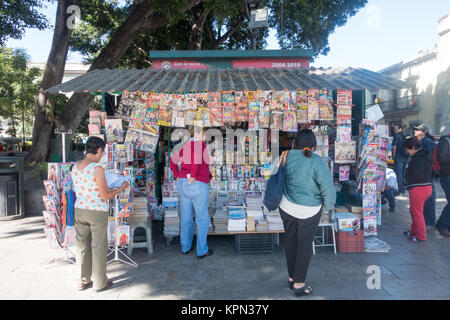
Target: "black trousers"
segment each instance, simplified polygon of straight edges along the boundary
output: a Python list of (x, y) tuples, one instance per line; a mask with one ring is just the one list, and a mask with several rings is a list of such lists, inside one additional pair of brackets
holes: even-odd
[(289, 277), (293, 279), (297, 283), (303, 283), (305, 282), (309, 265), (312, 255), (312, 242), (321, 218), (321, 211), (312, 217), (305, 219), (299, 219), (292, 216), (285, 212), (280, 207), (279, 209), (280, 215), (283, 221), (285, 232), (285, 240), (284, 245), (285, 245), (288, 273)]

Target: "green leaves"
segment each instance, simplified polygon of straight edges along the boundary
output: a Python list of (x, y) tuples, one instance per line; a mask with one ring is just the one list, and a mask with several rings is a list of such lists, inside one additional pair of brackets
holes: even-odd
[(33, 0), (2, 0), (0, 3), (0, 46), (3, 46), (7, 38), (20, 39), (24, 33), (26, 28), (36, 28), (40, 30), (43, 30), (49, 26), (49, 22), (42, 13), (39, 13), (39, 9), (42, 9), (47, 1)]

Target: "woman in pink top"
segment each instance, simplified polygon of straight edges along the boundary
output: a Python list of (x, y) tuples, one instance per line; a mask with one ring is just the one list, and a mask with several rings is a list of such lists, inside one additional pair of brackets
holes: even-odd
[(181, 149), (179, 153), (172, 153), (170, 160), (170, 167), (177, 181), (177, 189), (180, 196), (180, 240), (183, 254), (188, 254), (192, 249), (192, 245), (194, 233), (194, 226), (192, 214), (192, 210), (195, 210), (195, 220), (197, 227), (196, 253), (198, 258), (204, 258), (213, 254), (213, 250), (208, 248), (207, 241), (207, 236), (210, 222), (210, 218), (208, 210), (209, 182), (211, 177), (209, 169), (209, 155), (204, 142), (204, 135), (203, 128), (196, 127), (194, 131), (192, 127), (190, 131), (192, 137)]
[(91, 276), (94, 281), (94, 289), (98, 292), (104, 290), (112, 285), (112, 281), (109, 281), (106, 275), (107, 241), (108, 209), (108, 199), (113, 198), (129, 186), (125, 181), (119, 189), (112, 190), (108, 190), (104, 169), (101, 165), (98, 164), (104, 154), (105, 142), (101, 139), (97, 137), (91, 137), (87, 140), (86, 147), (86, 155), (84, 159), (74, 165), (72, 169), (72, 177), (74, 186), (74, 190), (77, 198), (75, 204), (75, 218), (77, 262), (80, 266), (80, 281), (78, 285), (80, 291), (92, 286)]

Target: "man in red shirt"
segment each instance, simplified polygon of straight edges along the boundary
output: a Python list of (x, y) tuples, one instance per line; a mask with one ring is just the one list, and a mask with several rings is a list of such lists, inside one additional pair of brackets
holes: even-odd
[(204, 142), (204, 133), (203, 128), (196, 127), (190, 130), (191, 138), (181, 149), (178, 153), (173, 153), (170, 158), (170, 167), (174, 176), (177, 180), (177, 189), (180, 196), (180, 240), (183, 254), (188, 254), (192, 249), (192, 245), (194, 233), (194, 226), (192, 210), (195, 209), (195, 218), (197, 229), (197, 234), (196, 249), (198, 258), (203, 258), (213, 254), (213, 250), (208, 248), (207, 242), (207, 238), (210, 221), (208, 209), (209, 183), (211, 177), (209, 167), (209, 156), (208, 151)]

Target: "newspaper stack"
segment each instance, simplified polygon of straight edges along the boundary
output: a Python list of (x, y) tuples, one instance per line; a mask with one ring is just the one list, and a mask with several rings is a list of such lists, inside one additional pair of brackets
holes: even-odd
[(228, 232), (246, 231), (246, 214), (245, 209), (244, 207), (236, 206), (228, 206), (228, 212), (229, 216), (228, 225)]
[(180, 233), (180, 218), (178, 212), (178, 210), (167, 210), (165, 211), (164, 220), (164, 236), (167, 238), (171, 238), (179, 235)]
[(246, 220), (247, 227), (247, 231), (250, 232), (255, 232), (256, 230), (256, 221), (254, 216), (247, 216), (247, 222)]
[(268, 231), (277, 231), (284, 230), (283, 223), (279, 213), (277, 212), (273, 212), (266, 214), (267, 220), (269, 227)]
[(257, 193), (255, 194), (247, 194), (246, 197), (246, 205), (247, 211), (258, 211), (262, 210), (263, 205), (261, 193)]
[(178, 210), (178, 198), (163, 198), (162, 205), (164, 208), (164, 236), (167, 238), (178, 236), (180, 233), (180, 218)]
[(213, 220), (214, 230), (215, 233), (227, 233), (228, 222), (229, 218), (227, 212), (223, 210), (216, 210), (216, 211), (212, 219)]
[(265, 220), (257, 221), (256, 227), (256, 231), (259, 232), (268, 231), (269, 229), (269, 227), (267, 221), (264, 219)]
[(132, 201), (132, 213), (129, 218), (130, 225), (131, 224), (143, 223), (147, 222), (148, 214), (147, 202), (147, 198), (145, 197), (135, 197)]

